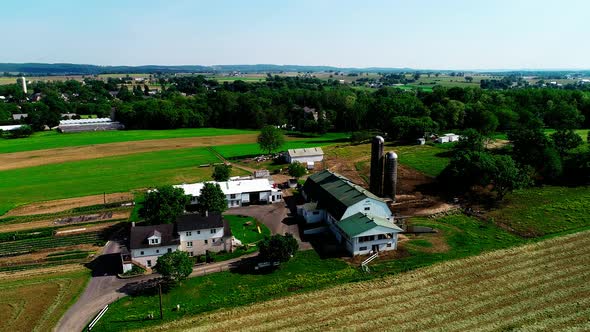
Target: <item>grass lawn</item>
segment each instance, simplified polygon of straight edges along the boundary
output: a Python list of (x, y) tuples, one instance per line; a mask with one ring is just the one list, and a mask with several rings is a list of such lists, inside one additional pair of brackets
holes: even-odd
[[(408, 166), (428, 175), (434, 177), (441, 173), (444, 168), (448, 165), (450, 158), (444, 154), (449, 151), (446, 147), (435, 145), (434, 146), (428, 145), (409, 145), (405, 146), (396, 146), (391, 148), (398, 154), (398, 163)], [(387, 152), (389, 147), (386, 147)]]
[[(322, 288), (331, 285), (351, 281), (359, 278), (363, 278), (359, 270), (338, 259), (327, 259), (323, 260), (313, 251), (304, 251), (297, 253), (291, 261), (283, 264), (281, 268), (270, 274), (244, 274), (228, 272), (222, 272), (190, 279), (183, 282), (182, 286), (174, 289), (163, 297), (164, 321), (172, 321), (182, 317), (220, 308), (234, 307), (294, 293)], [(156, 316), (159, 309), (158, 296), (126, 297), (113, 303), (108, 311), (93, 331), (107, 331), (140, 328), (163, 323), (159, 320), (145, 321), (146, 316), (151, 312)], [(181, 309), (177, 311), (172, 311), (178, 303)]]
[(571, 230), (590, 227), (590, 187), (584, 186), (571, 188), (567, 187), (543, 186), (545, 187), (534, 187), (516, 191), (506, 196), (505, 200), (501, 203), (501, 207), (487, 214), (488, 217), (513, 229), (516, 233), (526, 236), (541, 236)]
[[(224, 218), (230, 223), (230, 227), (233, 235), (237, 239), (241, 241), (243, 245), (255, 243), (261, 240), (266, 236), (270, 236), (270, 231), (264, 224), (257, 222), (254, 218), (246, 216), (230, 215), (224, 215)], [(258, 226), (260, 227), (261, 233), (258, 232)], [(246, 225), (249, 221), (250, 225)]]
[(40, 270), (32, 270), (11, 275), (3, 275), (0, 279), (0, 291), (2, 295), (0, 302), (0, 331), (51, 331), (69, 306), (73, 304), (84, 288), (90, 276), (89, 271), (80, 266), (71, 265), (66, 267), (45, 268)]
[[(289, 149), (300, 148), (324, 146), (348, 140), (348, 134), (344, 133), (328, 133), (319, 137), (297, 138), (297, 140), (289, 140), (279, 149), (282, 151)], [(213, 147), (215, 150), (224, 157), (228, 159), (232, 159), (240, 157), (255, 156), (268, 153), (268, 151), (262, 151), (257, 143), (226, 145)]]
[[(205, 148), (191, 148), (187, 149), (170, 150), (104, 158), (57, 164), (51, 164), (27, 168), (4, 171), (0, 172), (0, 198), (0, 215), (18, 205), (34, 202), (96, 194), (127, 191), (138, 188), (145, 188), (168, 184), (177, 184), (185, 182), (193, 182), (211, 178), (212, 168), (199, 168), (198, 165), (207, 163), (218, 162), (217, 157)], [(234, 168), (235, 175), (243, 175), (243, 171)]]
[(151, 140), (173, 138), (178, 138), (246, 134), (256, 133), (256, 131), (247, 130), (231, 129), (201, 128), (192, 128), (188, 129), (158, 130), (133, 130), (68, 133), (65, 134), (54, 131), (34, 133), (31, 137), (18, 139), (0, 139), (0, 153), (6, 153), (47, 149), (98, 144), (132, 141)]

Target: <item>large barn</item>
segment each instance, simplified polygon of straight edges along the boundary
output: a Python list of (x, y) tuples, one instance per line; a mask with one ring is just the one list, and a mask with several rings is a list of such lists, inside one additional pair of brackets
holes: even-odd
[(288, 163), (298, 162), (302, 164), (307, 165), (307, 167), (311, 169), (316, 162), (320, 162), (323, 160), (324, 154), (323, 150), (319, 147), (312, 148), (288, 149), (286, 157)]
[(92, 118), (90, 119), (64, 120), (60, 121), (58, 128), (60, 131), (65, 133), (72, 132), (98, 131), (113, 130), (119, 130), (124, 128), (124, 125), (119, 122), (115, 121), (110, 118)]

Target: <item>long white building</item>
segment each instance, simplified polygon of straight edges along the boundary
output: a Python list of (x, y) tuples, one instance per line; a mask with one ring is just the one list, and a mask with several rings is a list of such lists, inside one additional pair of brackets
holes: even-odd
[[(224, 194), (229, 208), (257, 204), (268, 204), (282, 201), (282, 193), (280, 189), (274, 187), (268, 179), (251, 179), (247, 180), (239, 180), (219, 182), (212, 181), (207, 183), (218, 183)], [(204, 186), (205, 182), (177, 185), (176, 188), (182, 188), (186, 195), (191, 195), (191, 204), (197, 204), (201, 191)]]

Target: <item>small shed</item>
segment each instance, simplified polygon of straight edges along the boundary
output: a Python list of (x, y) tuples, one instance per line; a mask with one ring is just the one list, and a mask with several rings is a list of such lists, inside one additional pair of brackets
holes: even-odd
[(424, 139), (426, 138), (418, 138), (416, 142), (419, 145), (425, 145), (426, 140)]
[(319, 162), (323, 160), (324, 152), (320, 147), (315, 147), (313, 148), (289, 149), (287, 155), (287, 161), (290, 163), (298, 162), (303, 164)]
[(460, 136), (453, 133), (447, 133), (442, 136), (437, 138), (436, 141), (438, 143), (444, 143), (455, 142), (459, 141), (460, 137)]

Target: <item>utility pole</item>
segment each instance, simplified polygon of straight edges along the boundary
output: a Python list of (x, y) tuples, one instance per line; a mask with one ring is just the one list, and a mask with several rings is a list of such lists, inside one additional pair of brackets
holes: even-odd
[(106, 205), (106, 192), (103, 192), (103, 200), (105, 207)]
[(159, 297), (160, 313), (160, 319), (163, 320), (163, 316), (162, 303), (162, 290), (161, 283), (158, 284), (159, 288)]

